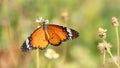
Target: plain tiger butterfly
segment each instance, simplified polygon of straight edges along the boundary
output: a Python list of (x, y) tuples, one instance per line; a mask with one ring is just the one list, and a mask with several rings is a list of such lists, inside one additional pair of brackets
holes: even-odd
[(48, 20), (45, 20), (41, 18), (37, 20), (36, 20), (41, 26), (36, 29), (26, 40), (21, 47), (22, 51), (27, 51), (32, 50), (37, 48), (41, 49), (45, 49), (48, 45), (49, 44), (54, 45), (52, 46), (57, 46), (61, 44), (61, 42), (68, 40), (71, 40), (78, 37), (79, 35), (79, 33), (73, 29), (65, 27), (59, 25), (51, 24), (47, 24), (48, 22)]

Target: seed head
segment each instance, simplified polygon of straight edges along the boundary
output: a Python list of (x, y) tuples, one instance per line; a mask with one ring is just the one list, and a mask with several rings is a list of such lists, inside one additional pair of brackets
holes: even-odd
[(112, 47), (109, 42), (108, 44), (107, 42), (107, 48), (106, 47), (104, 43), (100, 43), (99, 42), (98, 47), (101, 52), (102, 53), (107, 51), (107, 49), (108, 48), (109, 49)]
[(100, 38), (106, 38), (106, 35), (107, 29), (99, 28), (98, 30), (98, 34)]

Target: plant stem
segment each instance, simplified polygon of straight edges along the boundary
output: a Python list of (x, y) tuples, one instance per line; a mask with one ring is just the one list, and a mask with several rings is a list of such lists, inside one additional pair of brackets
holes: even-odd
[(47, 68), (53, 68), (51, 66), (51, 62), (48, 62), (48, 64)]
[(105, 45), (107, 51), (111, 57), (114, 62), (118, 68), (120, 68), (119, 64), (115, 61), (113, 56), (110, 50), (107, 46), (107, 42), (103, 39), (103, 41)]
[(66, 57), (67, 51), (67, 42), (64, 47), (63, 54), (64, 54), (64, 58), (63, 63), (67, 62), (66, 61)]
[(119, 59), (120, 56), (119, 51), (120, 51), (119, 48), (119, 38), (118, 27), (115, 27), (116, 37), (117, 42), (116, 40), (117, 46), (117, 50), (118, 62), (118, 64), (120, 60)]
[(104, 50), (103, 55), (103, 63), (102, 68), (104, 68), (105, 64), (105, 61), (106, 57), (105, 59), (106, 53)]
[(39, 49), (37, 49), (36, 52), (36, 68), (39, 68), (40, 67), (39, 62)]

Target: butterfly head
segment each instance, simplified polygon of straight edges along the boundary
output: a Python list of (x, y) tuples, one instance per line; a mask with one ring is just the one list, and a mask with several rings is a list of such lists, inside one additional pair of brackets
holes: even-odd
[(42, 23), (44, 24), (48, 24), (48, 22), (50, 21), (46, 20)]

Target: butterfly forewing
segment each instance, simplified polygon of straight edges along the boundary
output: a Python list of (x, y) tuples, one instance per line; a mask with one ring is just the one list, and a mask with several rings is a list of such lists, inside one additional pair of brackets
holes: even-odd
[(49, 33), (49, 38), (48, 39), (49, 43), (53, 45), (57, 45), (60, 44), (61, 40), (59, 36), (58, 37), (57, 32), (56, 34), (54, 30), (50, 28), (51, 29), (47, 29), (48, 35)]
[(41, 27), (37, 29), (31, 34), (31, 36), (27, 38), (25, 42), (23, 44), (21, 49), (23, 50), (21, 51), (27, 51), (38, 48), (43, 49), (47, 47), (48, 43), (47, 39), (45, 37), (45, 33), (42, 27)]
[(51, 29), (52, 30), (57, 34), (55, 35), (58, 35), (61, 41), (63, 41), (67, 39), (67, 32), (65, 32), (65, 30), (63, 26), (55, 25), (49, 25), (47, 30)]
[(48, 43), (48, 42), (45, 36), (45, 32), (42, 27), (41, 27), (37, 29), (31, 36), (32, 39), (30, 43), (34, 48), (38, 48), (43, 49), (47, 47)]
[[(59, 44), (63, 41), (68, 40), (69, 40), (73, 39), (79, 36), (79, 33), (76, 31), (72, 29), (65, 27), (62, 26), (49, 24), (47, 27), (47, 30), (50, 36), (50, 37), (54, 37), (52, 39), (57, 40), (61, 40), (57, 42), (56, 40), (56, 44), (60, 43)], [(53, 44), (54, 42), (55, 41), (49, 41), (50, 44)], [(55, 36), (58, 36), (58, 38), (55, 38)], [(49, 39), (51, 40), (51, 38)], [(53, 34), (52, 35), (52, 33), (53, 33)]]

